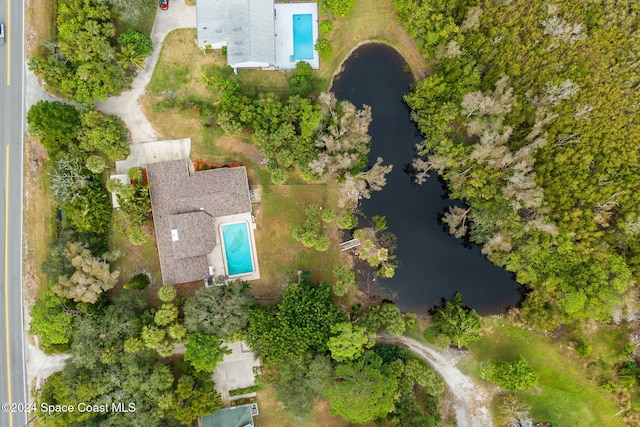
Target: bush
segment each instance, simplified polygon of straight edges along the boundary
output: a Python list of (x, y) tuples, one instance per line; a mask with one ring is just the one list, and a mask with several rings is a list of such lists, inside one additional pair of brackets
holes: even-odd
[(341, 18), (347, 17), (353, 10), (356, 4), (356, 0), (324, 0), (323, 3), (328, 8), (329, 8), (334, 15)]
[(289, 96), (296, 96), (305, 97), (311, 92), (312, 88), (313, 70), (309, 63), (301, 61), (297, 63), (292, 75), (288, 80), (289, 88)]
[(129, 279), (124, 285), (124, 289), (142, 290), (146, 288), (150, 283), (150, 279), (148, 275), (144, 273), (138, 273)]
[(451, 340), (448, 336), (441, 334), (435, 338), (434, 345), (438, 348), (443, 349), (448, 348), (451, 344)]
[(241, 388), (229, 391), (229, 395), (230, 397), (257, 392), (261, 390), (263, 388), (259, 385), (249, 387)]
[(356, 227), (358, 223), (358, 219), (357, 218), (353, 213), (348, 212), (344, 214), (343, 214), (338, 217), (338, 221), (337, 224), (340, 229), (350, 230)]
[(66, 151), (68, 146), (75, 138), (81, 124), (79, 112), (72, 105), (64, 104), (58, 101), (49, 102), (41, 100), (32, 106), (27, 113), (27, 122), (29, 126), (29, 130), (32, 134), (40, 139), (40, 141), (47, 150), (50, 158), (56, 157), (58, 153)]
[(318, 38), (314, 49), (318, 52), (319, 56), (323, 61), (327, 61), (331, 59), (333, 55), (334, 51), (333, 47), (331, 43), (328, 39), (322, 38)]
[(134, 29), (130, 29), (118, 37), (118, 41), (121, 46), (125, 46), (130, 45), (139, 54), (145, 57), (150, 55), (153, 51), (153, 44), (151, 39), (149, 35), (140, 32)]
[(490, 360), (481, 366), (480, 371), (480, 376), (494, 383), (503, 389), (510, 390), (526, 390), (536, 385), (538, 380), (537, 374), (524, 358), (520, 354), (513, 362), (509, 362), (498, 360)]
[(324, 20), (320, 22), (319, 27), (319, 34), (323, 36), (325, 36), (329, 34), (332, 30), (333, 29), (333, 25), (332, 21), (328, 20)]
[(277, 185), (281, 185), (285, 183), (287, 178), (287, 174), (285, 170), (281, 169), (275, 169), (271, 174), (271, 180), (273, 184)]
[(334, 276), (335, 280), (333, 291), (336, 296), (341, 296), (345, 295), (352, 286), (355, 285), (356, 281), (355, 271), (349, 270), (342, 266), (337, 266), (333, 271)]
[(330, 209), (326, 209), (322, 211), (321, 217), (324, 223), (330, 223), (334, 221), (336, 216), (335, 217), (335, 213)]

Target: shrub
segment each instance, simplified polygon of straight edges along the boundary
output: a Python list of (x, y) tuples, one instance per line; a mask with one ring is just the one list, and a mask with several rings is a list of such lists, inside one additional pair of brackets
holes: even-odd
[(337, 222), (339, 228), (342, 229), (348, 230), (352, 229), (356, 227), (358, 223), (358, 219), (357, 218), (353, 213), (347, 212), (347, 213), (340, 215)]
[(131, 277), (124, 285), (124, 289), (142, 290), (146, 288), (150, 283), (150, 279), (148, 275), (144, 273), (138, 273)]
[(324, 0), (322, 4), (325, 4), (327, 8), (329, 8), (334, 15), (341, 18), (347, 17), (353, 10), (356, 4), (356, 0)]
[(330, 223), (334, 221), (336, 216), (335, 217), (335, 213), (330, 209), (326, 209), (322, 211), (321, 217), (324, 223)]
[(538, 378), (536, 373), (523, 356), (518, 356), (514, 361), (510, 362), (499, 360), (490, 360), (484, 363), (480, 370), (481, 377), (493, 382), (503, 389), (510, 390), (525, 390), (537, 385)]
[(333, 47), (331, 43), (328, 39), (322, 38), (318, 38), (317, 43), (316, 41), (315, 49), (318, 53), (321, 59), (324, 61), (330, 60), (332, 58), (334, 51)]
[(131, 45), (137, 53), (145, 57), (150, 55), (153, 51), (153, 44), (151, 39), (149, 35), (140, 32), (134, 29), (130, 29), (118, 37), (118, 41), (122, 47), (123, 46)]
[(313, 69), (312, 69), (311, 65), (303, 61), (297, 63), (292, 75), (288, 80), (289, 88), (289, 96), (296, 96), (305, 97), (311, 92), (312, 88)]
[(356, 281), (355, 271), (349, 270), (342, 266), (337, 266), (333, 271), (334, 276), (335, 280), (333, 291), (336, 296), (341, 296), (345, 295), (352, 286), (355, 285)]
[(332, 21), (328, 20), (324, 20), (320, 22), (319, 27), (319, 34), (323, 36), (325, 36), (329, 34), (332, 30), (333, 29), (333, 25)]

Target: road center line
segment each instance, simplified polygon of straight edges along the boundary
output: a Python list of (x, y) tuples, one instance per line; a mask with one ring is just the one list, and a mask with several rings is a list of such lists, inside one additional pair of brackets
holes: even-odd
[[(6, 144), (5, 157), (6, 155), (5, 168), (5, 225), (4, 230), (5, 234), (4, 251), (4, 262), (5, 312), (5, 323), (6, 355), (8, 403), (12, 404), (12, 389), (11, 383), (12, 379), (11, 374), (10, 351), (9, 317), (9, 301), (8, 260), (9, 236), (8, 238), (9, 226), (9, 164), (10, 146)], [(11, 410), (8, 412), (9, 418), (9, 426), (13, 427), (13, 418)]]

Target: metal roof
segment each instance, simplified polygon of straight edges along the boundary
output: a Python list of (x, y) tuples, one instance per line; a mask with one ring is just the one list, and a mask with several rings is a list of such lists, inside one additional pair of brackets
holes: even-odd
[(227, 46), (227, 63), (234, 67), (244, 67), (275, 65), (274, 0), (198, 0), (196, 4), (197, 12), (197, 42), (199, 46), (210, 46), (219, 47), (223, 45)]

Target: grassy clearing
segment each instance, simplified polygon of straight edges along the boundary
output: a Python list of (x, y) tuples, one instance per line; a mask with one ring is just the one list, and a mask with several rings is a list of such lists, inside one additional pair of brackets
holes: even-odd
[(428, 64), (416, 47), (415, 41), (410, 38), (398, 20), (392, 4), (389, 0), (358, 0), (353, 11), (346, 19), (332, 18), (333, 24), (333, 30), (327, 38), (331, 41), (334, 48), (334, 55), (330, 61), (321, 61), (320, 70), (318, 70), (314, 89), (317, 93), (328, 90), (335, 72), (339, 70), (341, 64), (356, 46), (367, 41), (377, 41), (385, 43), (397, 49), (410, 66), (416, 80), (420, 78), (422, 71), (429, 69)]
[(147, 92), (141, 100), (141, 105), (146, 116), (163, 138), (168, 139), (190, 137), (194, 146), (201, 145), (206, 141), (214, 141), (223, 134), (219, 127), (205, 127), (197, 109), (189, 110), (176, 110), (158, 111), (155, 106), (170, 96), (174, 96), (178, 99), (185, 99), (205, 103), (213, 103), (216, 95), (202, 83), (202, 76), (208, 74), (213, 67), (222, 67), (226, 62), (219, 52), (204, 54), (197, 48), (194, 42), (196, 35), (196, 29), (182, 29), (171, 32), (165, 39), (158, 62), (154, 70)]
[(344, 262), (337, 246), (338, 242), (337, 230), (333, 224), (325, 225), (325, 232), (331, 242), (329, 249), (325, 253), (304, 247), (292, 237), (292, 230), (305, 222), (304, 210), (307, 205), (312, 204), (329, 208), (332, 198), (327, 196), (334, 190), (330, 185), (284, 185), (280, 186), (264, 185), (262, 193), (262, 203), (255, 213), (258, 225), (256, 239), (261, 275), (261, 280), (252, 283), (253, 292), (259, 297), (270, 297), (277, 296), (286, 284), (296, 279), (294, 270), (310, 271), (312, 281), (331, 279), (334, 267)]
[(360, 424), (352, 424), (340, 417), (332, 416), (329, 412), (327, 402), (323, 401), (316, 402), (310, 415), (306, 416), (294, 416), (295, 408), (286, 411), (284, 404), (276, 399), (273, 389), (266, 385), (257, 395), (260, 413), (254, 420), (256, 427), (270, 427), (274, 426), (283, 427), (350, 427), (354, 426), (363, 427), (374, 427), (376, 423)]
[(48, 0), (32, 0), (25, 3), (25, 54), (26, 58), (32, 57), (36, 52), (37, 47), (43, 39), (54, 37), (56, 33), (55, 26), (57, 1)]
[(120, 34), (132, 28), (146, 34), (150, 34), (154, 23), (156, 14), (158, 10), (157, 0), (116, 0), (114, 3), (119, 16), (116, 22), (116, 33)]
[(150, 221), (142, 227), (148, 238), (146, 243), (138, 246), (132, 244), (124, 232), (118, 227), (118, 223), (122, 214), (118, 211), (114, 211), (114, 218), (109, 240), (109, 248), (113, 251), (119, 251), (121, 255), (116, 261), (112, 263), (112, 269), (120, 271), (120, 275), (118, 281), (115, 291), (121, 288), (124, 283), (137, 273), (143, 272), (149, 274), (151, 278), (151, 283), (150, 287), (159, 287), (162, 283), (159, 261), (156, 245), (154, 230)]
[(567, 345), (567, 342), (552, 342), (542, 334), (514, 326), (504, 319), (498, 318), (487, 318), (482, 340), (469, 345), (471, 356), (463, 362), (463, 369), (471, 373), (476, 373), (480, 362), (489, 359), (498, 359), (511, 360), (522, 354), (537, 373), (539, 378), (539, 388), (521, 393), (525, 402), (531, 406), (531, 413), (536, 421), (546, 421), (566, 427), (605, 426), (616, 427), (625, 425), (623, 421), (615, 416), (618, 409), (611, 397), (593, 382), (585, 378), (583, 363)]
[(23, 216), (23, 252), (23, 267), (26, 293), (26, 297), (30, 300), (41, 295), (42, 291), (47, 288), (47, 277), (42, 272), (40, 267), (45, 259), (50, 243), (54, 236), (50, 220), (55, 213), (55, 209), (51, 203), (45, 178), (45, 172), (46, 152), (42, 146), (31, 138), (27, 136), (25, 140), (24, 167)]

